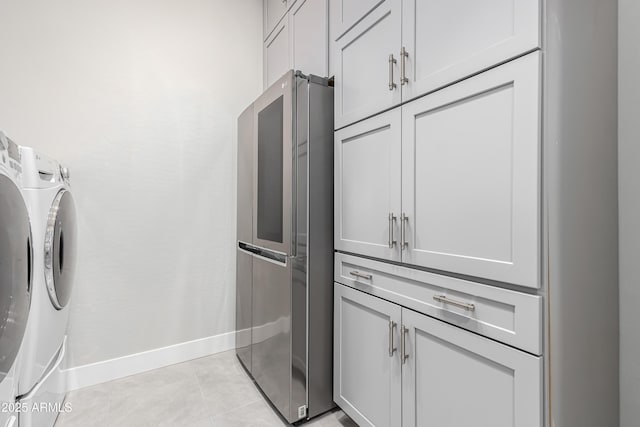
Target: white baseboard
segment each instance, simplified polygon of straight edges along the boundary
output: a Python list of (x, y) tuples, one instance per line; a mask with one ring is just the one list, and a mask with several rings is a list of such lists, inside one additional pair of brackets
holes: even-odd
[(72, 368), (65, 370), (68, 384), (68, 391), (70, 391), (137, 374), (159, 368), (229, 350), (235, 348), (235, 331), (156, 349)]

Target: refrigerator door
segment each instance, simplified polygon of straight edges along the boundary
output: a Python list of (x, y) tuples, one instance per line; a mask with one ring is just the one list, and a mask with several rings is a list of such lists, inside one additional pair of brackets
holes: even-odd
[(238, 144), (237, 167), (237, 237), (238, 241), (236, 267), (236, 353), (239, 359), (246, 369), (251, 371), (251, 338), (252, 316), (252, 274), (253, 258), (251, 253), (242, 248), (253, 241), (253, 220), (252, 216), (253, 204), (253, 134), (254, 126), (253, 105), (251, 105), (238, 117)]
[(291, 417), (291, 266), (290, 259), (264, 250), (253, 256), (253, 308), (252, 349), (252, 373), (255, 381), (272, 403), (289, 422), (293, 421)]
[(254, 103), (254, 169), (255, 173), (254, 182), (253, 209), (254, 216), (252, 244), (291, 256), (292, 242), (292, 194), (293, 190), (292, 175), (294, 152), (292, 141), (294, 132), (292, 116), (295, 86), (293, 71), (289, 71), (265, 91)]

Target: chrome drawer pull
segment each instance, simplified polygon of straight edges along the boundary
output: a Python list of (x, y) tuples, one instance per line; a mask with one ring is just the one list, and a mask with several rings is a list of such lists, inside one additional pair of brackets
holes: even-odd
[(475, 309), (475, 305), (473, 304), (461, 302), (447, 298), (445, 295), (436, 295), (432, 297), (436, 301), (446, 304), (452, 305), (457, 307), (462, 308), (468, 311), (474, 311)]
[(351, 271), (350, 274), (351, 275), (355, 277), (356, 277), (368, 280), (372, 280), (373, 276), (370, 274), (361, 273), (358, 271)]
[(394, 328), (395, 330), (397, 323), (391, 320), (389, 322), (389, 357), (392, 357), (394, 353), (397, 349), (395, 348), (393, 344), (394, 338)]
[(404, 250), (408, 245), (408, 243), (406, 239), (406, 222), (408, 222), (409, 218), (404, 212), (401, 215), (400, 219), (401, 227), (401, 250)]
[(410, 330), (403, 325), (402, 324), (400, 333), (401, 335), (401, 364), (405, 364), (407, 359), (409, 358), (406, 347), (406, 333), (407, 335), (409, 331)]
[(408, 57), (408, 53), (405, 48), (406, 47), (402, 46), (400, 54), (401, 58), (401, 70), (400, 72), (401, 76), (400, 81), (401, 85), (406, 85), (409, 81), (409, 80), (406, 76), (406, 58)]
[(396, 88), (396, 84), (394, 83), (393, 74), (393, 68), (397, 61), (393, 56), (393, 54), (390, 54), (388, 59), (389, 71), (389, 82), (388, 86), (390, 91), (392, 91)]
[(395, 245), (397, 240), (394, 240), (393, 226), (396, 219), (396, 216), (392, 214), (394, 213), (389, 213), (388, 220), (389, 234), (388, 245), (391, 250)]

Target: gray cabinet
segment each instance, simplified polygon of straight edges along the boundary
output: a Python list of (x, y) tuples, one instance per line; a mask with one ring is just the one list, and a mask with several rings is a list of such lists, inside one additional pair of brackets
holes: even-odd
[(263, 0), (263, 18), (264, 40), (267, 40), (277, 25), (285, 15), (289, 7), (293, 2), (290, 0)]
[(278, 24), (267, 40), (264, 42), (263, 59), (264, 89), (268, 88), (272, 84), (284, 75), (291, 67), (290, 38), (288, 20), (283, 18)]
[[(265, 89), (281, 77), (289, 69), (299, 70), (306, 74), (312, 74), (324, 77), (328, 77), (329, 59), (329, 50), (328, 0), (290, 0), (275, 2), (283, 5), (284, 11), (277, 22), (273, 26), (264, 42), (263, 57), (263, 77)], [(266, 21), (277, 12), (281, 11), (279, 5), (272, 5), (273, 1), (265, 1), (264, 12)]]
[(399, 426), (408, 427), (423, 426), (456, 427), (467, 425), (487, 427), (540, 427), (542, 423), (542, 358), (518, 350), (343, 285), (335, 283), (334, 356), (334, 400), (351, 417), (362, 426)]
[(540, 0), (490, 0), (481, 2), (426, 0), (394, 0), (349, 2), (345, 0), (333, 0), (331, 4), (332, 54), (335, 70), (335, 125), (337, 129), (460, 80), (531, 51), (540, 47)]
[(353, 2), (344, 1), (344, 10), (348, 14), (343, 24), (335, 24), (347, 27), (353, 23), (358, 23), (332, 43), (333, 50), (332, 57), (335, 70), (335, 106), (334, 111), (336, 129), (389, 108), (401, 102), (401, 93), (397, 78), (399, 71), (399, 64), (397, 60), (397, 53), (401, 38), (401, 0), (384, 0), (361, 19), (355, 12), (367, 11), (370, 5), (365, 2), (357, 7)]
[(401, 381), (400, 364), (397, 355), (397, 336), (401, 319), (401, 308), (397, 305), (338, 284), (334, 288), (334, 401), (361, 426), (396, 427), (401, 417)]
[(397, 224), (401, 209), (401, 114), (398, 108), (336, 132), (334, 151), (335, 161), (334, 170), (335, 174), (334, 207), (335, 211), (334, 228), (334, 245), (336, 249), (400, 262), (400, 250)]
[(540, 53), (534, 52), (516, 60), (335, 132), (335, 246), (338, 250), (460, 274), (536, 288), (540, 286), (539, 268), (540, 200)]
[(535, 52), (523, 57), (411, 102), (402, 106), (402, 166), (402, 203), (405, 222), (402, 262), (447, 271), (535, 288), (540, 286), (539, 276), (540, 110), (540, 66), (539, 53)]

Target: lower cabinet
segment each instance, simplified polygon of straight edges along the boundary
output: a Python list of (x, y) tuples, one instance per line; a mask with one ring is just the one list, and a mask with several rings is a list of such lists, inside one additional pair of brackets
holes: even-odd
[(336, 283), (334, 297), (334, 401), (361, 426), (422, 426), (455, 427), (469, 425), (481, 427), (540, 427), (542, 423), (542, 359), (538, 357), (343, 285)]

